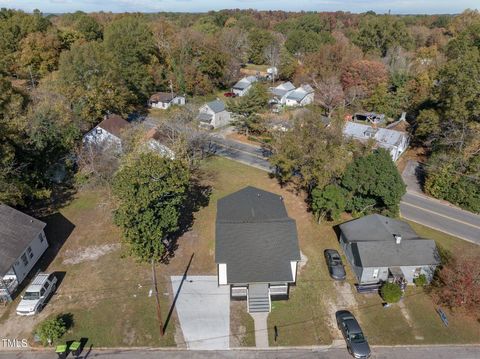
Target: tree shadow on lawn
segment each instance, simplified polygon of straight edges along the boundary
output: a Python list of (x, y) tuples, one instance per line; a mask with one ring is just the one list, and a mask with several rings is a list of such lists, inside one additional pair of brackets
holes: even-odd
[(181, 211), (179, 221), (179, 229), (168, 238), (165, 243), (166, 250), (164, 255), (161, 260), (162, 263), (167, 264), (169, 263), (171, 258), (175, 257), (175, 251), (179, 248), (178, 240), (180, 237), (191, 229), (194, 222), (194, 213), (198, 212), (200, 209), (209, 205), (210, 196), (212, 192), (211, 186), (201, 184), (197, 178), (191, 184), (187, 194), (187, 198)]

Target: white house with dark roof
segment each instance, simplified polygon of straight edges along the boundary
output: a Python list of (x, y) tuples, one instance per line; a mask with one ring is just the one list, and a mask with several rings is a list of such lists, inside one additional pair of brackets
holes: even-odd
[(344, 223), (339, 226), (340, 232), (340, 243), (360, 285), (379, 283), (400, 278), (407, 283), (413, 283), (414, 279), (422, 274), (426, 276), (428, 283), (432, 279), (435, 269), (440, 263), (440, 257), (434, 240), (420, 238), (408, 223), (395, 219), (376, 214), (367, 216)]
[(236, 95), (241, 97), (242, 96), (246, 95), (251, 88), (253, 84), (253, 83), (257, 82), (257, 77), (255, 76), (247, 76), (238, 81), (232, 88), (232, 92)]
[(232, 298), (248, 299), (248, 312), (269, 312), (271, 308), (271, 299), (288, 297), (290, 285), (296, 282), (298, 261), (300, 261), (300, 253), (297, 235), (296, 222), (288, 216), (283, 200), (280, 195), (249, 186), (245, 188), (218, 200), (217, 205), (215, 248), (215, 261), (217, 265), (218, 279), (218, 285), (230, 285)]
[(230, 112), (226, 108), (225, 103), (217, 99), (206, 104), (199, 108), (199, 113), (197, 117), (199, 121), (201, 126), (207, 128), (213, 128), (213, 129), (225, 126), (231, 123), (232, 120)]
[(181, 106), (185, 105), (186, 101), (185, 96), (179, 95), (175, 93), (171, 92), (157, 92), (150, 97), (148, 103), (150, 108), (167, 109), (173, 105), (177, 105)]
[(286, 82), (274, 87), (270, 88), (270, 92), (273, 94), (276, 101), (281, 104), (289, 107), (293, 107), (304, 106), (313, 103), (314, 99), (314, 90), (310, 85), (306, 84), (302, 85), (297, 88), (290, 82)]
[(409, 140), (409, 136), (406, 132), (390, 129), (372, 126), (355, 122), (347, 121), (343, 129), (343, 133), (345, 137), (353, 138), (357, 140), (366, 142), (373, 139), (378, 147), (386, 149), (390, 154), (393, 161), (397, 161), (403, 152), (408, 148)]
[(4, 204), (0, 204), (0, 301), (12, 301), (12, 296), (16, 290), (48, 247), (48, 243), (44, 231), (45, 223)]
[(121, 139), (121, 134), (130, 124), (120, 116), (115, 114), (111, 114), (104, 117), (104, 120), (96, 126), (83, 137), (83, 144), (86, 145), (93, 146), (105, 149), (108, 148), (112, 148), (118, 151), (121, 151), (122, 140)]

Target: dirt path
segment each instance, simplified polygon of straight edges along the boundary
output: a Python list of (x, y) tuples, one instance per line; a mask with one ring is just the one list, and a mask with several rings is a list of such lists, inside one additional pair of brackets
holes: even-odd
[(326, 306), (328, 314), (327, 316), (327, 320), (333, 339), (341, 339), (342, 337), (340, 332), (337, 328), (337, 325), (335, 317), (335, 313), (339, 310), (347, 309), (348, 310), (352, 310), (356, 308), (358, 304), (352, 290), (352, 286), (348, 282), (344, 282), (334, 281), (333, 284), (336, 296), (335, 303), (330, 298), (326, 302)]

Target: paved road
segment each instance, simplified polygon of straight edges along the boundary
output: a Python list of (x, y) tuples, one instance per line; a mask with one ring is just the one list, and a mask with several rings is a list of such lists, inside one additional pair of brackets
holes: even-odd
[[(211, 359), (215, 358), (222, 359), (352, 359), (345, 349), (330, 348), (326, 349), (318, 348), (310, 349), (237, 350), (223, 351), (196, 351), (174, 350), (129, 350), (103, 351), (93, 350), (82, 358), (123, 359), (129, 359), (133, 358), (144, 359)], [(373, 348), (372, 359), (476, 359), (480, 357), (480, 346), (460, 346), (456, 347), (436, 346), (430, 347), (381, 347)], [(53, 352), (33, 353), (27, 352), (9, 353), (0, 351), (0, 359), (46, 359), (55, 358)]]
[(407, 186), (407, 192), (402, 199), (400, 206), (401, 217), (416, 222), (477, 244), (480, 244), (480, 216), (458, 208), (446, 202), (437, 200), (427, 196), (422, 193), (417, 179), (416, 178), (418, 171), (415, 169), (418, 164), (410, 160), (402, 175)]
[(270, 172), (271, 170), (270, 164), (267, 159), (268, 153), (259, 147), (238, 142), (233, 140), (212, 136), (211, 140), (213, 144), (213, 149), (215, 154), (224, 157)]

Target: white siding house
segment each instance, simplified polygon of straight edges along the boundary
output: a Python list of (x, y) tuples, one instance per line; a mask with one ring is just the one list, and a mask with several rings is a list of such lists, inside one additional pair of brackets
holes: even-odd
[(385, 128), (375, 127), (369, 125), (347, 121), (343, 129), (343, 133), (345, 137), (350, 137), (365, 142), (371, 139), (375, 140), (378, 147), (383, 148), (389, 152), (393, 161), (397, 161), (401, 155), (408, 147), (409, 141), (409, 135), (405, 132)]
[(407, 283), (411, 284), (420, 275), (425, 275), (429, 283), (432, 279), (435, 269), (440, 262), (440, 258), (435, 241), (418, 237), (416, 233), (408, 223), (376, 214), (374, 214), (344, 223), (339, 226), (340, 232), (340, 243), (355, 275), (360, 285), (379, 283), (400, 277)]
[(6, 205), (0, 204), (0, 301), (10, 301), (18, 286), (25, 278), (48, 247), (48, 243), (44, 232), (44, 228), (46, 224)]
[(248, 312), (270, 312), (272, 299), (283, 299), (288, 297), (290, 286), (296, 283), (298, 262), (301, 260), (295, 221), (288, 216), (282, 197), (277, 194), (265, 191), (252, 187), (247, 187), (218, 200), (217, 209), (215, 243), (215, 260), (217, 264), (218, 285), (230, 285), (232, 298), (239, 299), (247, 299)]
[(223, 102), (219, 100), (215, 100), (204, 105), (199, 109), (199, 113), (197, 117), (202, 127), (215, 129), (230, 124), (232, 120), (230, 112), (228, 112)]
[(253, 84), (257, 81), (257, 77), (255, 76), (247, 76), (238, 81), (232, 88), (232, 92), (237, 96), (241, 96), (239, 97), (246, 95), (251, 88)]
[(286, 82), (281, 84), (276, 87), (270, 88), (270, 90), (274, 96), (276, 102), (288, 107), (292, 107), (305, 106), (314, 102), (314, 92), (313, 88), (309, 85), (304, 84), (297, 88), (290, 82)]
[(177, 105), (181, 106), (185, 105), (186, 101), (185, 96), (179, 95), (175, 93), (167, 92), (159, 92), (152, 95), (149, 100), (149, 105), (151, 108), (166, 109), (170, 108), (173, 105)]
[(129, 126), (129, 123), (120, 116), (112, 114), (112, 115), (105, 116), (104, 120), (85, 135), (83, 139), (83, 144), (87, 146), (93, 146), (105, 149), (110, 148), (116, 151), (121, 151), (122, 144), (121, 137), (121, 132)]

